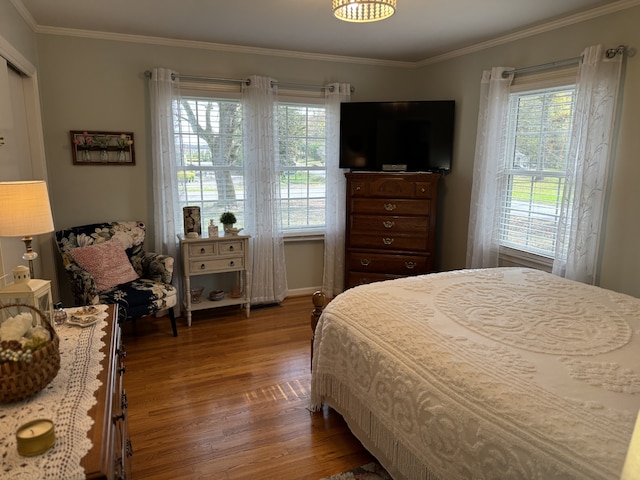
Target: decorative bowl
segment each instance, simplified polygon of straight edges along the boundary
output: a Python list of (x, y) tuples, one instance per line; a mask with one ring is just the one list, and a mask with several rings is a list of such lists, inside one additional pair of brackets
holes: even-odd
[(191, 303), (198, 303), (201, 301), (201, 297), (204, 289), (204, 287), (195, 287), (190, 289), (191, 301)]
[(224, 299), (225, 295), (225, 294), (223, 290), (215, 290), (210, 292), (208, 298), (212, 301), (218, 301)]

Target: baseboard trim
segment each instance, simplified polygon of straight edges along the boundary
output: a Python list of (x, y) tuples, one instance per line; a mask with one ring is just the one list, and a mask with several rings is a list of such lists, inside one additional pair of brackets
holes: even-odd
[(312, 287), (302, 288), (290, 290), (287, 291), (287, 297), (291, 297), (302, 296), (311, 295), (322, 288), (322, 287), (318, 286), (316, 287)]

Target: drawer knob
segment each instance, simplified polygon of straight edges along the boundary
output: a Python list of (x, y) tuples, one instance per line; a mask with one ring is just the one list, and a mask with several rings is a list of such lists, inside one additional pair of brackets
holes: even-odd
[(394, 204), (386, 203), (388, 204), (384, 204), (384, 209), (387, 211), (394, 211), (396, 209), (396, 205)]
[(205, 254), (206, 251), (204, 247), (203, 246), (200, 250), (201, 255), (202, 254)]
[(229, 263), (229, 264), (230, 267), (234, 267), (235, 265), (235, 263), (232, 259)]
[(203, 263), (202, 265), (201, 263), (200, 269), (202, 270), (206, 269), (206, 265)]
[(421, 193), (424, 193), (426, 190), (423, 186), (421, 189)]
[(383, 224), (384, 227), (388, 229), (393, 227), (396, 224), (392, 221), (384, 221)]
[(406, 262), (405, 263), (405, 267), (408, 269), (414, 269), (417, 265), (417, 263), (416, 262), (408, 261)]
[(382, 240), (385, 245), (391, 245), (394, 241), (394, 239), (389, 237), (384, 237)]
[(361, 189), (361, 187), (360, 186), (356, 186), (355, 190), (358, 191), (362, 190)]
[(370, 265), (371, 262), (370, 259), (368, 259), (364, 258), (360, 260), (360, 264), (363, 266), (367, 266)]

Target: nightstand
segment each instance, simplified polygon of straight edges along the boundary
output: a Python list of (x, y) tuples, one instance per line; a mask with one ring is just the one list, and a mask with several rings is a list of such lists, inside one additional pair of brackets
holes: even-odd
[[(184, 279), (183, 304), (188, 326), (191, 326), (192, 312), (197, 310), (215, 308), (232, 305), (240, 305), (244, 307), (248, 318), (250, 314), (249, 269), (249, 235), (228, 235), (217, 237), (203, 237), (189, 238), (179, 233), (179, 238)], [(209, 300), (208, 296), (211, 291), (216, 276), (230, 272), (237, 272), (236, 286), (240, 289), (236, 292), (225, 292), (223, 300)], [(201, 299), (197, 304), (193, 302), (190, 294), (192, 277), (197, 278), (199, 286), (205, 287)]]

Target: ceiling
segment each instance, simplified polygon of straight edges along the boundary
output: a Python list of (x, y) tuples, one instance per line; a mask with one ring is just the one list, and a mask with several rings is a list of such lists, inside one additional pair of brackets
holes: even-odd
[(397, 12), (390, 18), (380, 22), (358, 24), (343, 22), (333, 17), (330, 0), (103, 0), (10, 0), (37, 32), (55, 32), (70, 29), (171, 39), (325, 55), (355, 57), (385, 61), (418, 62), (483, 43), (529, 31), (534, 31), (603, 14), (630, 5), (628, 0), (397, 0)]

